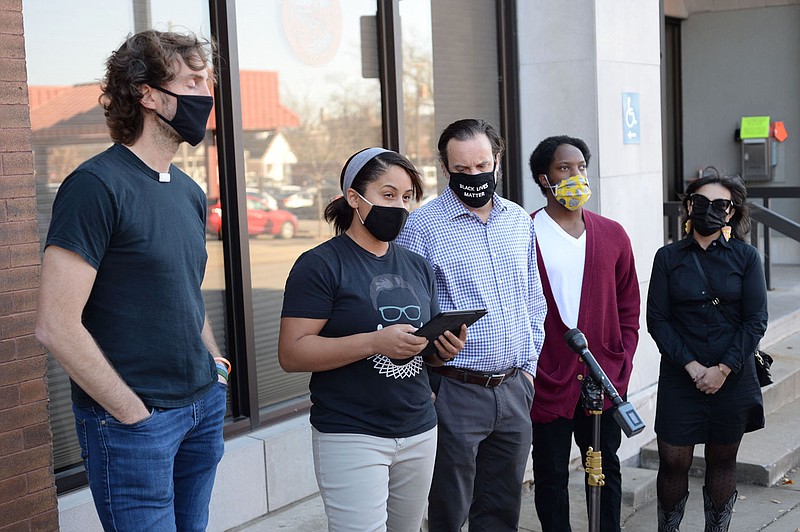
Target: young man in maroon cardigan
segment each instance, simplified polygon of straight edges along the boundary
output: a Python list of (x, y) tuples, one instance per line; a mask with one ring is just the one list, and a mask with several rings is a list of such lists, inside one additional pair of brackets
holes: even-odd
[[(626, 394), (638, 337), (640, 303), (638, 282), (630, 240), (620, 224), (582, 208), (591, 194), (587, 174), (590, 152), (584, 140), (565, 136), (544, 139), (529, 157), (532, 176), (547, 199), (546, 207), (533, 213), (537, 246), (538, 265), (548, 309), (545, 325), (545, 342), (541, 352), (535, 382), (536, 394), (531, 413), (533, 425), (533, 457), (536, 510), (544, 531), (570, 531), (568, 485), (572, 434), (584, 458), (592, 440), (592, 421), (581, 401), (582, 382), (591, 376), (584, 361), (570, 350), (563, 338), (567, 330), (577, 327), (586, 335), (590, 350), (622, 397)], [(611, 402), (606, 397), (601, 418), (601, 447), (605, 485), (601, 488), (600, 519), (602, 532), (620, 531), (621, 481), (619, 458), (616, 453), (621, 443), (621, 431), (611, 415)]]

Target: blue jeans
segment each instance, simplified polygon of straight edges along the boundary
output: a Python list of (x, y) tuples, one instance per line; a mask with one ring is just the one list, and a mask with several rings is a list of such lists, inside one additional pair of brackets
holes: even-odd
[(101, 407), (85, 408), (73, 406), (78, 437), (91, 491), (99, 517), (106, 531), (205, 531), (208, 520), (208, 509), (217, 465), (224, 452), (223, 425), (226, 406), (226, 386), (216, 382), (208, 393), (190, 405), (173, 409), (155, 408), (149, 417), (132, 425), (123, 425)]

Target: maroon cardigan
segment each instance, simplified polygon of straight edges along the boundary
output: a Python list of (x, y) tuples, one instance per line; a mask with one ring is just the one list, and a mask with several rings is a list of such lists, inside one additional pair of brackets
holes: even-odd
[[(633, 365), (632, 361), (638, 341), (640, 298), (634, 258), (629, 238), (620, 223), (583, 209), (583, 216), (586, 228), (586, 254), (577, 327), (587, 336), (588, 347), (621, 396), (626, 393)], [(537, 260), (544, 294), (548, 307), (545, 323), (545, 341), (539, 357), (535, 381), (535, 393), (531, 415), (534, 423), (546, 423), (561, 418), (573, 418), (577, 404), (580, 399), (581, 380), (589, 375), (588, 368), (567, 345), (563, 338), (567, 330), (557, 309), (541, 253), (537, 245)], [(604, 409), (609, 409), (612, 405), (606, 394)]]

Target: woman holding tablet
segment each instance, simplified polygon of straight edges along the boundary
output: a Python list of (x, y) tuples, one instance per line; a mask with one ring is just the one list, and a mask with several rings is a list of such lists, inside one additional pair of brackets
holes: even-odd
[(438, 366), (458, 354), (467, 338), (465, 326), (458, 337), (448, 330), (434, 342), (437, 351), (423, 358), (419, 355), (429, 341), (412, 333), (439, 312), (433, 271), (425, 259), (392, 243), (404, 226), (412, 198), (419, 200), (423, 192), (419, 174), (405, 156), (380, 148), (370, 148), (354, 154), (344, 166), (341, 177), (343, 195), (326, 206), (325, 218), (334, 224), (337, 236), (298, 257), (286, 283), (279, 339), (279, 359), (284, 371), (310, 371), (312, 441), (316, 474), (331, 531), (418, 531), (423, 517), (436, 453), (436, 418), (425, 363)]

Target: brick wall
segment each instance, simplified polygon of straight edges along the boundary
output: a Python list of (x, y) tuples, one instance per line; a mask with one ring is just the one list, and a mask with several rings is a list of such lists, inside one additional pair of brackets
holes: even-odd
[(52, 467), (52, 438), (49, 423), (46, 378), (46, 355), (33, 336), (40, 259), (31, 145), (21, 0), (0, 0), (0, 531), (52, 531), (58, 529), (57, 501)]

